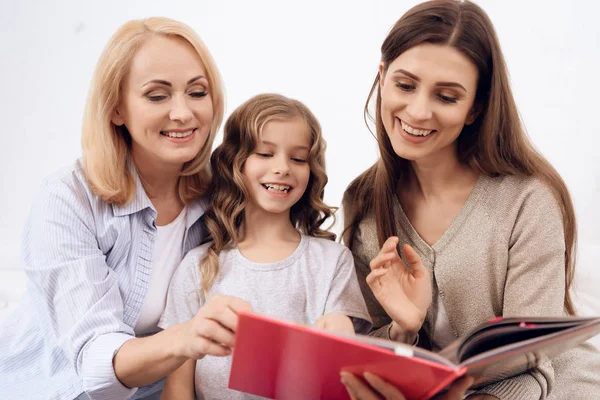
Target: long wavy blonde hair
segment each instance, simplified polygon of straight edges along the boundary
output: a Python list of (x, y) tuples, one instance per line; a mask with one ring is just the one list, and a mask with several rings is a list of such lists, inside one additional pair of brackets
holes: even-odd
[(112, 123), (111, 118), (121, 99), (121, 88), (136, 52), (147, 39), (154, 35), (161, 35), (183, 39), (195, 49), (205, 68), (214, 110), (211, 129), (206, 143), (195, 158), (184, 164), (178, 186), (179, 197), (187, 205), (207, 191), (211, 176), (208, 164), (213, 141), (223, 118), (224, 106), (224, 98), (221, 77), (214, 61), (207, 48), (198, 36), (189, 26), (177, 21), (161, 17), (154, 17), (145, 19), (128, 21), (117, 30), (105, 47), (96, 66), (85, 109), (82, 130), (83, 164), (86, 177), (92, 191), (104, 201), (122, 206), (132, 200), (136, 192), (135, 183), (127, 167), (127, 161), (130, 150), (129, 134), (124, 127), (118, 127)]
[[(458, 159), (480, 173), (489, 176), (521, 175), (538, 177), (550, 188), (556, 198), (562, 213), (566, 250), (564, 260), (566, 278), (564, 307), (567, 314), (576, 314), (570, 294), (574, 274), (576, 247), (576, 220), (572, 200), (565, 183), (558, 173), (551, 165), (532, 145), (523, 127), (510, 86), (506, 65), (495, 30), (487, 14), (477, 5), (469, 1), (447, 0), (435, 0), (422, 3), (412, 8), (397, 21), (382, 44), (381, 52), (384, 71), (403, 52), (422, 43), (443, 44), (455, 48), (472, 61), (478, 68), (479, 78), (475, 102), (483, 109), (474, 123), (464, 128), (457, 140)], [(389, 237), (395, 235), (393, 202), (397, 187), (406, 177), (411, 164), (395, 154), (381, 118), (381, 95), (379, 91), (379, 75), (376, 76), (365, 106), (365, 120), (370, 119), (369, 106), (372, 96), (376, 96), (375, 124), (380, 156), (377, 162), (350, 184), (344, 196), (344, 214), (345, 228), (342, 235), (345, 244), (351, 249), (360, 222), (371, 213), (375, 216), (378, 239), (380, 246)]]
[(247, 159), (255, 150), (256, 145), (265, 126), (269, 121), (300, 117), (306, 122), (311, 134), (311, 144), (308, 160), (310, 173), (308, 185), (302, 197), (290, 210), (290, 221), (300, 232), (311, 236), (335, 240), (335, 234), (321, 227), (326, 220), (334, 216), (335, 208), (327, 206), (323, 201), (325, 186), (328, 180), (325, 167), (325, 155), (326, 143), (322, 136), (320, 124), (310, 110), (301, 102), (276, 94), (261, 94), (250, 99), (238, 107), (225, 122), (223, 143), (214, 150), (210, 162), (214, 174), (209, 192), (210, 204), (203, 218), (209, 234), (206, 241), (212, 240), (207, 255), (200, 263), (200, 270), (202, 278), (201, 290), (205, 296), (219, 273), (219, 254), (222, 249), (234, 247), (243, 237), (244, 212), (249, 198), (249, 193), (243, 181), (242, 170)]

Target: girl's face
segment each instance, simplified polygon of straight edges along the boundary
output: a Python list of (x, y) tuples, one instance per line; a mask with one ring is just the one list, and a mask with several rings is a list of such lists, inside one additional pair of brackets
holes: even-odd
[(436, 161), (443, 155), (450, 155), (456, 158), (456, 140), (465, 125), (471, 124), (477, 116), (474, 105), (478, 78), (478, 70), (474, 63), (456, 49), (448, 46), (425, 43), (411, 48), (400, 55), (391, 63), (386, 71), (380, 65), (381, 118), (392, 146), (397, 156), (413, 161), (431, 160)]
[(308, 159), (311, 145), (311, 133), (307, 124), (300, 116), (289, 119), (275, 119), (268, 122), (264, 125), (262, 133), (258, 139), (254, 153), (250, 155), (244, 164), (242, 174), (250, 196), (246, 213), (264, 212), (274, 214), (289, 213), (292, 206), (301, 199), (308, 185), (310, 174)]
[(142, 164), (153, 167), (180, 168), (184, 163), (193, 159), (201, 150), (205, 144), (209, 135), (213, 118), (213, 108), (205, 68), (198, 55), (191, 45), (183, 40), (157, 35), (151, 37), (143, 44), (134, 57), (129, 72), (124, 80), (121, 96), (121, 101), (113, 117), (113, 124), (126, 126), (132, 137), (132, 154), (137, 165)]

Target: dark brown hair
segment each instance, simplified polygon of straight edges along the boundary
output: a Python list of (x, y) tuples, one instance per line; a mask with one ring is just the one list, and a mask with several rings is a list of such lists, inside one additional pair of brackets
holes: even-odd
[[(558, 173), (540, 153), (536, 151), (525, 132), (512, 94), (505, 62), (496, 33), (488, 16), (480, 7), (470, 1), (444, 0), (435, 0), (422, 3), (412, 8), (397, 21), (384, 41), (381, 49), (383, 72), (403, 52), (422, 43), (431, 43), (449, 46), (458, 50), (476, 65), (479, 75), (475, 104), (480, 108), (480, 112), (473, 124), (464, 127), (457, 140), (457, 152), (460, 161), (477, 171), (488, 176), (524, 175), (537, 177), (549, 187), (557, 199), (562, 214), (566, 249), (565, 256), (565, 311), (569, 314), (576, 314), (569, 291), (573, 280), (576, 248), (576, 222), (573, 204), (565, 183)], [(360, 222), (371, 213), (375, 216), (379, 245), (395, 234), (393, 206), (397, 185), (405, 180), (410, 162), (395, 155), (380, 115), (381, 99), (378, 75), (375, 79), (365, 106), (365, 119), (371, 118), (368, 109), (372, 96), (376, 94), (376, 110), (374, 119), (380, 155), (379, 160), (350, 184), (344, 196), (344, 213), (345, 227), (342, 238), (348, 247), (352, 248), (356, 230)]]

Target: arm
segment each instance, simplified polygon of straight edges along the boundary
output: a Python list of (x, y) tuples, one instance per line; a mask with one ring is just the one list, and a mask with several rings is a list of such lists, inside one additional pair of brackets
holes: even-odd
[(315, 322), (314, 327), (335, 332), (346, 334), (354, 334), (355, 332), (351, 319), (347, 316), (342, 314), (334, 313), (329, 313), (322, 316)]
[(195, 372), (196, 360), (192, 360), (190, 359), (166, 378), (164, 387), (161, 396), (161, 400), (195, 400), (194, 376)]
[(136, 391), (122, 385), (115, 375), (112, 364), (113, 356), (124, 343), (132, 339), (134, 335), (133, 329), (123, 322), (123, 305), (117, 275), (105, 262), (105, 256), (99, 247), (92, 207), (86, 194), (86, 189), (72, 182), (73, 187), (61, 182), (45, 188), (36, 199), (24, 230), (23, 251), (25, 270), (29, 280), (44, 300), (43, 306), (51, 322), (51, 331), (81, 380), (83, 388), (91, 398), (121, 399), (130, 397)]
[[(336, 330), (352, 333), (360, 333), (364, 334), (368, 332), (372, 326), (367, 308), (361, 293), (354, 266), (352, 253), (347, 248), (337, 245), (341, 252), (336, 251), (335, 259), (330, 262), (326, 260), (327, 264), (335, 264), (335, 269), (329, 287), (324, 309), (326, 322), (332, 330)], [(340, 317), (345, 316), (350, 322), (350, 326)]]
[(124, 306), (117, 274), (106, 263), (105, 256), (98, 242), (106, 238), (97, 238), (95, 218), (89, 198), (85, 194), (86, 188), (75, 184), (71, 187), (61, 183), (49, 188), (37, 197), (24, 232), (24, 251), (25, 270), (30, 280), (45, 301), (42, 306), (52, 322), (51, 326), (57, 342), (72, 364), (82, 383), (82, 387), (92, 399), (122, 399), (131, 397), (138, 387), (158, 381), (176, 369), (188, 358), (222, 350), (213, 348), (204, 338), (198, 338), (198, 329), (204, 329), (202, 323), (187, 323), (164, 331), (157, 335), (144, 338), (135, 338), (133, 328), (124, 322)]
[[(565, 244), (561, 213), (553, 196), (545, 186), (538, 182), (524, 198), (510, 236), (508, 265), (504, 291), (503, 316), (564, 316), (565, 282)], [(547, 360), (536, 369), (524, 374), (495, 383), (481, 389), (476, 393), (492, 395), (500, 399), (523, 398), (544, 399), (549, 395), (554, 382), (554, 369), (551, 361)]]

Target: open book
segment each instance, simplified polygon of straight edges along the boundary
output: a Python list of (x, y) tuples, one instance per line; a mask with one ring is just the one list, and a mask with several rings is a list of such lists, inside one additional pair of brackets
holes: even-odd
[(522, 373), (537, 366), (542, 362), (578, 345), (600, 332), (600, 317), (588, 318), (573, 317), (555, 318), (498, 318), (483, 324), (438, 353), (401, 343), (360, 335), (346, 336), (287, 322), (245, 311), (240, 315), (229, 382), (229, 388), (270, 398), (285, 399), (350, 399), (340, 380), (340, 371), (348, 371), (360, 376), (368, 370), (398, 387), (408, 399), (427, 399), (442, 391), (453, 381), (466, 374), (476, 377), (472, 389)]

